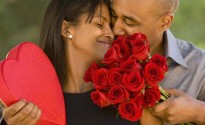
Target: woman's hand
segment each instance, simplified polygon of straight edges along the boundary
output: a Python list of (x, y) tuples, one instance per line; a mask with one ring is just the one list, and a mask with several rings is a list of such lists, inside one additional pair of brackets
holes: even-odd
[(41, 115), (41, 111), (37, 106), (30, 102), (26, 102), (25, 100), (21, 100), (16, 103), (8, 107), (3, 107), (2, 114), (3, 112), (3, 117), (5, 121), (7, 124), (8, 125), (35, 125), (39, 119)]
[(140, 121), (140, 125), (163, 125), (163, 123), (161, 119), (157, 117), (152, 115), (148, 109), (144, 108), (142, 117), (141, 117)]

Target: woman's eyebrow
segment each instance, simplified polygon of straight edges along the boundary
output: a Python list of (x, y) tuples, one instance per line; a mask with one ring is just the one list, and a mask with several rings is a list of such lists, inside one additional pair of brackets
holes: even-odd
[(107, 21), (107, 18), (101, 15), (99, 15), (94, 18), (99, 18), (104, 20)]

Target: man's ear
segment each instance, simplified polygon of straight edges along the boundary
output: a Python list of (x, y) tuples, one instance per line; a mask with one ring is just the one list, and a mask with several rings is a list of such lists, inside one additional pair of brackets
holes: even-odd
[(161, 17), (160, 23), (159, 27), (160, 25), (159, 29), (163, 31), (165, 31), (170, 28), (174, 18), (174, 14), (169, 13), (171, 14), (166, 14)]
[(70, 24), (72, 23), (70, 23), (65, 20), (64, 19), (62, 24), (61, 31), (61, 35), (65, 38), (66, 38), (70, 39), (71, 37), (72, 35), (73, 37), (74, 31), (74, 27)]

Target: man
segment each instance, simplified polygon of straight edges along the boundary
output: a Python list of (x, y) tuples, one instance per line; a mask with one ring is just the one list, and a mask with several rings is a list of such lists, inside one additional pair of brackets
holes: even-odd
[(153, 115), (158, 117), (169, 123), (173, 124), (189, 122), (193, 122), (197, 124), (204, 125), (205, 123), (205, 59), (205, 55), (204, 51), (196, 48), (191, 44), (181, 40), (175, 38), (169, 30), (174, 18), (174, 14), (179, 4), (179, 0), (112, 0), (111, 8), (112, 12), (113, 20), (113, 31), (116, 36), (121, 35), (130, 35), (137, 32), (140, 32), (146, 35), (150, 43), (151, 50), (151, 54), (159, 53), (167, 57), (167, 61), (169, 68), (169, 70), (164, 80), (160, 85), (165, 88), (170, 88), (167, 90), (172, 96), (171, 98), (155, 106), (152, 113)]

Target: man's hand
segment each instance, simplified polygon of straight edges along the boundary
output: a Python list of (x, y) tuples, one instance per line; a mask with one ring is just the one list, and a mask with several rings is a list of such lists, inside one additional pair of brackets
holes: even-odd
[(35, 105), (33, 103), (27, 102), (24, 100), (20, 100), (20, 101), (14, 104), (9, 107), (3, 107), (3, 117), (5, 121), (7, 124), (8, 125), (35, 125), (39, 119), (41, 114), (41, 112), (39, 108)]
[(152, 113), (154, 115), (159, 117), (168, 122), (172, 124), (182, 123), (193, 122), (201, 125), (205, 125), (205, 103), (194, 98), (178, 90), (174, 89), (165, 90), (173, 96), (169, 99), (163, 102), (156, 105)]
[(142, 117), (141, 117), (140, 121), (140, 125), (163, 125), (163, 123), (161, 119), (155, 116), (154, 116), (151, 114), (149, 109), (144, 108)]

